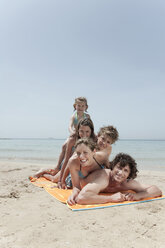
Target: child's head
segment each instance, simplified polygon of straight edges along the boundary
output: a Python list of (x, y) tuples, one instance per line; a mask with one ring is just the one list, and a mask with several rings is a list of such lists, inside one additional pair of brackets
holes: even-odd
[(86, 119), (82, 119), (78, 122), (77, 129), (77, 139), (83, 138), (85, 137), (90, 138), (94, 140), (96, 140), (96, 137), (94, 131), (94, 126), (92, 120), (89, 118), (84, 118)]
[(81, 111), (87, 111), (88, 107), (87, 100), (85, 97), (79, 97), (75, 99), (75, 103), (73, 104), (74, 110)]
[(110, 167), (112, 170), (113, 171), (116, 166), (120, 166), (118, 167), (123, 168), (127, 166), (129, 167), (130, 171), (129, 175), (127, 179), (132, 179), (136, 178), (138, 172), (137, 167), (137, 165), (135, 161), (130, 155), (122, 153), (118, 153), (120, 154), (117, 154), (115, 158), (114, 158), (112, 162), (110, 162)]
[(98, 145), (101, 149), (106, 147), (106, 145), (115, 143), (116, 140), (117, 142), (119, 135), (117, 129), (112, 126), (107, 126), (100, 128), (100, 129), (98, 133)]

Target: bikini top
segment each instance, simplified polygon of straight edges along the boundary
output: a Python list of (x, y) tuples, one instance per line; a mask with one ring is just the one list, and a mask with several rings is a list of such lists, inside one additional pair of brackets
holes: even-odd
[(102, 170), (103, 168), (104, 170), (105, 166), (99, 163), (93, 155), (93, 158), (98, 165), (99, 165)]
[[(84, 176), (81, 171), (81, 163), (80, 166), (80, 171), (79, 169), (78, 174), (80, 178), (85, 179), (90, 173), (88, 175)], [(93, 155), (93, 158), (97, 164), (98, 164), (101, 169), (104, 169), (105, 167), (105, 166), (100, 164), (95, 158)]]
[[(75, 127), (76, 126), (77, 126), (79, 119), (78, 121), (77, 110), (75, 113), (74, 123), (73, 121)], [(86, 112), (85, 114), (84, 112), (82, 119), (85, 119), (87, 116)]]

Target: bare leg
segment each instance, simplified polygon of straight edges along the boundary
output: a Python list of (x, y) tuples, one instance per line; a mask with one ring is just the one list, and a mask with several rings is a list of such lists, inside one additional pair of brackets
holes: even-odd
[(43, 174), (42, 176), (47, 179), (55, 183), (57, 183), (60, 177), (60, 171), (55, 175), (53, 176), (49, 174)]
[(45, 174), (48, 174), (54, 176), (59, 172), (59, 169), (55, 168), (56, 169), (45, 169), (47, 170), (43, 169), (39, 170), (33, 177), (37, 178), (41, 177)]
[[(46, 175), (46, 173), (49, 178), (49, 176), (50, 174), (50, 178), (52, 176), (54, 176), (59, 172), (60, 168), (60, 166), (65, 156), (66, 147), (68, 140), (68, 138), (63, 145), (62, 147), (62, 151), (61, 151), (57, 165), (55, 168), (56, 169), (40, 169), (36, 174), (35, 173), (33, 177), (38, 178), (43, 176), (44, 177), (45, 177), (44, 174)], [(52, 179), (46, 178), (49, 180), (50, 180)]]
[(66, 148), (68, 139), (67, 139), (63, 145), (62, 148), (61, 152), (59, 156), (58, 162), (56, 166), (57, 169), (60, 169), (60, 166), (63, 160), (64, 160)]
[(43, 174), (48, 172), (48, 168), (47, 170), (43, 169), (40, 169), (36, 174), (35, 173), (33, 177), (38, 178), (42, 176)]

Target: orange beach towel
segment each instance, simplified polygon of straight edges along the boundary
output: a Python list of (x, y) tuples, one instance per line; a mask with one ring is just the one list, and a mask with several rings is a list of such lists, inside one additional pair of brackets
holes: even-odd
[[(111, 207), (128, 205), (140, 203), (143, 203), (158, 200), (165, 199), (165, 195), (161, 196), (163, 197), (151, 198), (146, 198), (142, 200), (138, 201), (126, 201), (118, 203), (112, 203), (100, 204), (84, 205), (80, 205), (78, 204), (71, 206), (68, 204), (67, 205), (67, 200), (70, 195), (72, 192), (71, 188), (66, 190), (57, 188), (57, 184), (49, 181), (44, 178), (40, 178), (36, 179), (31, 178), (31, 183), (35, 185), (36, 186), (44, 188), (46, 192), (47, 192), (59, 201), (66, 204), (72, 211), (78, 211), (94, 209), (108, 208)], [(113, 194), (104, 193), (107, 195), (111, 195)]]

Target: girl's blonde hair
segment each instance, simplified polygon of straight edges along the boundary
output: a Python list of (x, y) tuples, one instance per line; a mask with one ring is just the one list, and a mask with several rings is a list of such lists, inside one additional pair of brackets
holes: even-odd
[(86, 106), (86, 111), (88, 108), (87, 99), (84, 97), (77, 97), (79, 98), (75, 98), (75, 103), (73, 105), (75, 111), (76, 107), (76, 104), (79, 102), (84, 102)]

